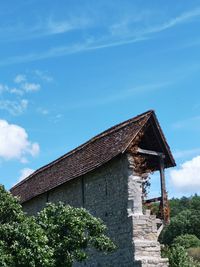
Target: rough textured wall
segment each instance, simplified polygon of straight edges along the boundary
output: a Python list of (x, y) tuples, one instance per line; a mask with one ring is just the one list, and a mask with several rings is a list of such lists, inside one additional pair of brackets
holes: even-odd
[(47, 200), (47, 193), (43, 194), (38, 196), (39, 197), (34, 198), (31, 200), (23, 204), (23, 210), (29, 214), (34, 215), (38, 213), (36, 212), (38, 212), (45, 207)]
[(83, 263), (75, 263), (74, 267), (92, 266), (95, 267), (155, 267), (167, 267), (168, 263), (167, 259), (161, 259), (160, 254), (160, 245), (157, 241), (157, 229), (155, 216), (151, 216), (150, 213), (144, 215), (142, 209), (142, 181), (141, 177), (137, 176), (134, 171), (134, 160), (132, 156), (126, 154), (117, 157), (101, 167), (88, 174), (70, 181), (56, 188), (29, 201), (24, 204), (24, 210), (30, 214), (34, 214), (42, 208), (47, 201), (55, 203), (61, 201), (76, 207), (83, 207), (90, 211), (93, 215), (102, 219), (108, 228), (108, 234), (116, 244), (118, 248), (114, 253), (106, 255), (93, 250), (89, 251), (91, 259)]
[(132, 220), (130, 216), (129, 218), (127, 213), (128, 199), (128, 163), (126, 155), (124, 155), (116, 158), (92, 172), (79, 178), (77, 178), (47, 193), (33, 199), (24, 204), (24, 208), (29, 214), (34, 214), (42, 208), (47, 200), (50, 202), (62, 201), (76, 207), (84, 207), (91, 212), (94, 216), (99, 217), (104, 221), (108, 228), (108, 234), (116, 244), (118, 246), (118, 250), (112, 254), (106, 255), (91, 250), (91, 254), (94, 255), (88, 262), (80, 264), (79, 262), (73, 266), (91, 266), (98, 267), (102, 266), (107, 267), (119, 266), (133, 267), (134, 265), (132, 238)]

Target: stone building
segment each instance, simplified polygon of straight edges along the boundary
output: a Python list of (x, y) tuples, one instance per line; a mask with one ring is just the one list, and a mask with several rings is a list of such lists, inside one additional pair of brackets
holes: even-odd
[[(168, 266), (167, 259), (162, 259), (160, 255), (160, 245), (157, 240), (161, 227), (162, 223), (167, 223), (169, 217), (167, 203), (167, 195), (165, 187), (164, 174), (164, 168), (175, 166), (175, 162), (155, 114), (154, 111), (149, 111), (117, 125), (96, 136), (87, 142), (45, 166), (37, 170), (27, 178), (20, 182), (11, 189), (12, 194), (20, 197), (24, 210), (31, 214), (35, 214), (43, 208), (47, 202), (55, 202), (62, 201), (76, 207), (83, 207), (90, 211), (93, 215), (99, 217), (104, 221), (108, 228), (108, 234), (118, 247), (114, 253), (106, 255), (92, 251), (93, 257), (85, 263), (78, 263), (74, 266), (114, 267), (131, 267), (135, 266), (150, 267), (156, 266), (164, 267)], [(161, 177), (161, 197), (151, 201), (160, 200), (160, 219), (158, 219), (147, 210), (143, 213), (143, 205), (148, 203), (152, 200), (144, 200), (142, 192), (149, 171), (160, 171)]]

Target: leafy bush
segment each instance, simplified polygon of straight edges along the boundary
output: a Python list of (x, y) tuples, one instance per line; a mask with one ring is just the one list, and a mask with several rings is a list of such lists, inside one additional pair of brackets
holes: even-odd
[(186, 234), (190, 234), (194, 235), (198, 238), (200, 238), (200, 211), (198, 210), (185, 210), (181, 212), (176, 216), (172, 218), (170, 223), (164, 230), (161, 236), (160, 237), (160, 241), (165, 244), (169, 245), (172, 244), (173, 240), (178, 236)]
[(196, 263), (193, 259), (189, 257), (186, 250), (182, 246), (178, 245), (176, 245), (169, 247), (165, 248), (162, 254), (162, 256), (167, 257), (169, 260), (169, 266), (172, 267), (199, 267), (198, 263)]
[(190, 209), (191, 198), (188, 198), (184, 196), (183, 197), (179, 199), (175, 198), (172, 198), (170, 201), (170, 213), (171, 217), (177, 216), (176, 215), (184, 210), (189, 209)]
[(115, 247), (111, 240), (105, 235), (106, 227), (101, 220), (94, 217), (90, 214), (84, 209), (80, 208), (74, 208), (60, 203), (56, 205), (54, 204), (49, 204), (38, 214), (37, 221), (38, 223), (44, 231), (48, 239), (48, 246), (52, 248), (54, 253), (55, 266), (64, 267), (69, 265), (73, 263), (73, 261), (81, 261), (87, 259), (87, 254), (85, 250), (86, 248), (91, 247), (95, 248), (101, 251), (108, 252), (113, 251)]
[(200, 202), (200, 195), (199, 197), (196, 193), (194, 196), (188, 197), (183, 196), (183, 197), (179, 199), (177, 198), (172, 198), (170, 201), (170, 207), (171, 213), (170, 211), (171, 217), (173, 217), (177, 215), (184, 210), (188, 209), (193, 210), (199, 210)]
[(159, 238), (160, 242), (167, 244), (162, 251), (162, 255), (169, 258), (170, 267), (200, 267), (200, 263), (197, 261), (200, 261), (200, 245), (200, 212), (199, 208), (200, 204), (200, 196), (196, 195), (188, 198), (183, 196), (181, 199), (176, 199), (174, 198), (170, 200), (171, 216), (171, 221), (169, 225), (165, 227), (161, 234)]
[(200, 241), (195, 235), (185, 234), (186, 235), (181, 235), (177, 237), (173, 240), (173, 244), (176, 244), (181, 246), (187, 249), (187, 248), (196, 247), (200, 247)]
[(8, 223), (13, 222), (19, 222), (23, 220), (25, 215), (24, 214), (17, 198), (12, 196), (11, 194), (6, 191), (4, 187), (0, 185), (0, 224)]
[(86, 249), (92, 247), (104, 252), (109, 252), (114, 250), (115, 246), (111, 240), (105, 235), (106, 228), (101, 220), (94, 217), (84, 209), (73, 208), (60, 203), (57, 205), (53, 204), (49, 204), (44, 210), (39, 213), (37, 217), (31, 216), (27, 216), (22, 210), (22, 208), (17, 199), (15, 198), (0, 185), (0, 267), (71, 267), (74, 261), (83, 261), (88, 257)]

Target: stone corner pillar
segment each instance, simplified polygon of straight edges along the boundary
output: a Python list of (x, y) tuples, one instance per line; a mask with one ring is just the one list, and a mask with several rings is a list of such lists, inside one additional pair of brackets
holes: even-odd
[(133, 156), (132, 156), (129, 154), (127, 154), (128, 162), (128, 208), (127, 206), (128, 215), (131, 216), (134, 214), (142, 215), (143, 214), (142, 199), (142, 178), (135, 173), (134, 168), (134, 161)]
[(134, 267), (168, 267), (168, 259), (164, 258), (161, 258), (161, 250), (160, 245), (158, 241), (158, 235), (157, 224), (155, 215), (151, 215), (149, 209), (143, 215), (142, 196), (142, 187), (143, 179), (135, 173), (134, 168), (134, 160), (133, 155), (127, 154), (128, 164), (128, 202), (127, 211), (128, 215), (132, 222), (132, 239), (134, 259)]

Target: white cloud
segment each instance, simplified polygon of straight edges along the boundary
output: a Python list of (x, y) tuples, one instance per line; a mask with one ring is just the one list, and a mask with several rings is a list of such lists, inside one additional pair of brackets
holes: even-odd
[(40, 148), (38, 143), (32, 143), (27, 151), (28, 152), (33, 156), (35, 156), (39, 154)]
[(52, 34), (56, 34), (63, 33), (69, 31), (73, 29), (71, 24), (65, 21), (61, 22), (49, 22), (49, 32)]
[[(124, 18), (119, 22), (110, 26), (110, 31), (113, 36), (130, 37), (142, 37), (142, 36), (147, 38), (150, 34), (158, 33), (174, 27), (180, 24), (189, 22), (191, 20), (195, 18), (200, 16), (200, 8), (197, 8), (183, 13), (176, 17), (167, 20), (158, 24), (147, 26), (142, 26), (148, 24), (144, 23), (146, 18), (150, 18), (150, 13), (148, 12), (144, 12), (144, 14), (140, 14), (133, 17), (126, 17)], [(140, 24), (136, 24), (134, 23), (140, 22)]]
[(10, 124), (5, 120), (0, 120), (0, 141), (1, 139), (0, 146), (0, 158), (6, 159), (7, 160), (14, 159), (18, 159), (23, 162), (26, 160), (26, 156), (30, 155), (33, 156), (37, 155), (39, 152), (39, 144), (37, 143), (33, 143), (28, 139), (28, 135), (24, 128), (14, 124)]
[(49, 114), (49, 110), (45, 109), (46, 108), (39, 107), (37, 110), (37, 112), (43, 115), (48, 115)]
[(9, 91), (9, 89), (7, 85), (1, 84), (0, 85), (0, 94), (5, 92), (8, 91)]
[(200, 153), (200, 148), (193, 148), (195, 149), (180, 150), (176, 150), (173, 152), (173, 156), (177, 159), (189, 157), (189, 156), (191, 157), (197, 155), (199, 155)]
[(36, 21), (33, 25), (29, 25), (27, 26), (23, 24), (11, 26), (3, 27), (0, 28), (1, 40), (1, 42), (15, 40), (13, 41), (22, 40), (27, 40), (32, 39), (43, 38), (47, 36), (51, 36), (51, 35), (67, 33), (67, 32), (75, 30), (81, 30), (86, 28), (91, 25), (91, 19), (87, 16), (82, 16), (78, 15), (80, 16), (71, 16), (63, 20), (50, 17), (46, 18), (46, 17), (42, 20)]
[(53, 116), (53, 122), (56, 123), (61, 120), (61, 119), (63, 115), (61, 114), (57, 114), (57, 116), (56, 114), (54, 118)]
[(76, 103), (74, 103), (68, 104), (67, 109), (71, 110), (76, 109), (82, 108), (95, 107), (112, 103), (121, 101), (122, 100), (127, 99), (134, 96), (150, 92), (153, 92), (157, 90), (162, 90), (166, 88), (166, 87), (170, 85), (170, 82), (162, 82), (158, 83), (150, 84), (151, 83), (135, 86), (129, 89), (119, 90), (120, 91), (114, 93), (108, 94), (106, 98), (104, 97), (92, 98), (86, 101), (87, 100), (81, 101), (76, 101)]
[(82, 18), (75, 17), (70, 19), (61, 21), (56, 21), (50, 18), (47, 23), (46, 28), (45, 30), (44, 28), (44, 36), (45, 34), (48, 35), (59, 34), (74, 30), (82, 29), (86, 27), (90, 24), (90, 20), (89, 19), (84, 17)]
[[(10, 94), (15, 94), (21, 96), (25, 93), (27, 92), (38, 91), (41, 87), (42, 86), (38, 83), (29, 82), (26, 77), (25, 75), (19, 74), (14, 78), (14, 82), (18, 85), (15, 85), (15, 87), (9, 86), (5, 84), (0, 84), (0, 93), (2, 93), (6, 92)], [(47, 81), (49, 79), (50, 81), (50, 77), (46, 76), (40, 77), (42, 79)], [(40, 73), (40, 76), (42, 76), (42, 73)], [(39, 73), (37, 76), (39, 77)]]
[(183, 129), (188, 131), (195, 130), (199, 130), (200, 128), (200, 116), (198, 115), (196, 115), (196, 116), (184, 119), (185, 120), (176, 121), (176, 122), (172, 124), (172, 128), (175, 130), (181, 130)]
[(0, 92), (1, 94), (4, 90), (4, 85), (0, 84)]
[(21, 88), (26, 92), (31, 92), (40, 90), (41, 86), (40, 84), (36, 83), (31, 83), (27, 82), (23, 84), (22, 83)]
[[(30, 82), (26, 75), (22, 74), (18, 74), (14, 79), (14, 86), (9, 86), (6, 84), (1, 84), (0, 82), (0, 93), (1, 97), (0, 102), (0, 110), (4, 110), (8, 112), (12, 115), (19, 115), (21, 114), (27, 109), (28, 105), (28, 100), (23, 98), (23, 94), (24, 95), (28, 93), (35, 92), (41, 89), (41, 87), (40, 83)], [(39, 72), (37, 76), (35, 73), (35, 77), (42, 79), (46, 81), (50, 81), (50, 77), (46, 76), (41, 72)], [(40, 75), (41, 77), (38, 76)]]
[[(12, 94), (13, 93), (19, 93), (19, 90), (21, 93), (23, 89), (26, 92), (38, 91), (41, 87), (42, 86), (38, 83), (34, 83), (27, 81), (26, 75), (22, 74), (19, 74), (15, 77), (14, 82), (18, 84), (19, 84), (20, 89), (18, 89), (14, 88), (10, 90)], [(40, 74), (41, 76), (41, 73)]]
[(22, 181), (24, 179), (33, 173), (35, 170), (30, 168), (25, 168), (20, 171), (20, 176), (18, 182)]
[(18, 74), (14, 79), (14, 82), (17, 83), (25, 82), (26, 80), (26, 76), (22, 74)]
[(20, 100), (15, 101), (9, 100), (0, 100), (0, 108), (1, 110), (5, 110), (11, 114), (12, 115), (19, 115), (24, 112), (27, 108), (28, 104), (28, 100), (26, 99), (22, 99)]
[[(154, 34), (158, 33), (177, 26), (184, 23), (188, 23), (192, 20), (200, 16), (200, 8), (195, 8), (195, 9), (182, 13), (172, 18), (169, 18), (164, 21), (160, 21), (159, 23), (149, 25), (148, 21), (150, 20), (150, 12), (144, 12), (144, 14), (135, 19), (130, 19), (130, 17), (123, 17), (121, 20), (114, 23), (111, 23), (104, 28), (102, 28), (102, 35), (97, 37), (89, 35), (84, 39), (67, 46), (62, 46), (52, 47), (40, 53), (33, 53), (25, 55), (12, 57), (1, 61), (0, 66), (18, 63), (27, 62), (49, 58), (51, 58), (65, 55), (93, 50), (101, 49), (123, 45), (147, 40), (153, 37)], [(57, 21), (49, 20), (43, 33), (45, 35), (62, 33), (68, 31), (72, 29), (82, 29), (91, 23), (84, 18), (82, 19), (74, 19), (76, 20), (62, 21)], [(139, 26), (134, 24), (139, 22), (140, 22)], [(151, 17), (156, 15), (152, 13)], [(144, 19), (148, 17), (147, 21)]]
[(18, 84), (19, 84), (19, 89), (14, 88), (9, 90), (11, 93), (15, 93), (18, 94), (23, 93), (23, 91), (27, 92), (38, 91), (41, 87), (42, 86), (38, 83), (33, 83), (28, 81), (26, 75), (22, 74), (19, 74), (15, 77), (14, 82)]
[(191, 10), (187, 12), (185, 12), (176, 17), (170, 19), (164, 23), (150, 27), (145, 30), (144, 29), (144, 34), (147, 34), (160, 32), (176, 26), (179, 24), (185, 23), (190, 21), (190, 20), (200, 16), (200, 8), (196, 8), (196, 9)]
[(25, 93), (21, 90), (16, 88), (11, 88), (10, 91), (11, 94), (15, 94), (21, 96)]
[(177, 169), (173, 170), (170, 171), (170, 177), (171, 181), (175, 188), (182, 191), (182, 192), (186, 192), (195, 193), (200, 192), (200, 156), (197, 156), (186, 162), (180, 165), (181, 166)]
[(74, 43), (70, 45), (53, 47), (44, 51), (40, 53), (33, 53), (25, 55), (12, 57), (8, 58), (5, 60), (1, 60), (0, 66), (4, 66), (19, 63), (30, 62), (44, 59), (57, 57), (72, 54), (89, 51), (102, 49), (111, 47), (122, 46), (122, 45), (134, 43), (142, 41), (149, 39), (150, 38), (145, 36), (124, 38), (113, 40), (109, 37), (107, 36), (99, 39), (94, 38), (94, 39), (91, 38), (79, 43)]
[(35, 70), (34, 73), (34, 74), (42, 80), (46, 82), (52, 82), (53, 81), (53, 77), (52, 77), (44, 72), (43, 72), (39, 70)]

